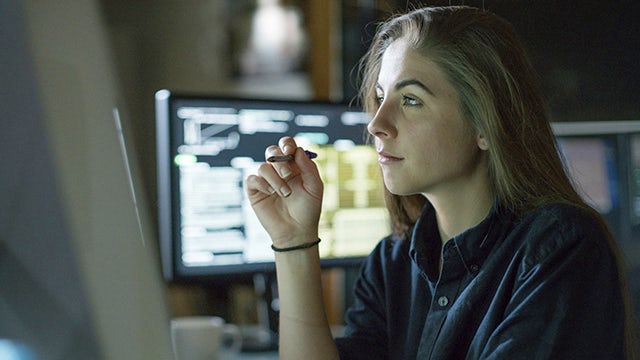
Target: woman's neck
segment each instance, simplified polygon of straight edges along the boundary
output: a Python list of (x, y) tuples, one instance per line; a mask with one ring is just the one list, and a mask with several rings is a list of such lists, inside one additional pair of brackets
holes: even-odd
[(468, 191), (461, 191), (453, 192), (445, 196), (427, 196), (435, 210), (440, 235), (443, 243), (453, 237), (478, 224), (487, 216), (494, 202), (494, 193), (487, 187), (467, 188)]

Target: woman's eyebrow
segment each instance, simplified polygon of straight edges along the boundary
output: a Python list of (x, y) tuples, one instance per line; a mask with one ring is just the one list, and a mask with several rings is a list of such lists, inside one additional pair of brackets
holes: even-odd
[(414, 85), (419, 87), (430, 94), (430, 95), (435, 96), (435, 95), (425, 84), (418, 80), (413, 78), (408, 79), (402, 80), (396, 83), (395, 88), (396, 91), (407, 86)]
[[(418, 80), (413, 78), (408, 79), (402, 80), (396, 83), (394, 87), (396, 91), (397, 91), (407, 86), (413, 85), (417, 86), (421, 88), (428, 93), (433, 96), (435, 96), (435, 95), (425, 84)], [(383, 89), (382, 87), (378, 82), (375, 86), (376, 90), (382, 91)]]
[[(398, 81), (394, 87), (396, 91), (400, 90), (404, 87), (411, 85), (414, 85), (431, 94), (431, 96), (435, 96), (435, 95), (431, 89), (421, 81), (416, 79), (408, 79), (404, 80)], [(383, 91), (382, 86), (383, 85), (377, 84), (376, 85), (376, 90), (381, 91)]]

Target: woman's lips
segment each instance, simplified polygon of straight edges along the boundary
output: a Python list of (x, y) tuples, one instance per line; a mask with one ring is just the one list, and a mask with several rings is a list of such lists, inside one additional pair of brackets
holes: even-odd
[(387, 164), (402, 161), (403, 159), (404, 158), (397, 157), (383, 151), (379, 151), (378, 154), (378, 162), (382, 164)]

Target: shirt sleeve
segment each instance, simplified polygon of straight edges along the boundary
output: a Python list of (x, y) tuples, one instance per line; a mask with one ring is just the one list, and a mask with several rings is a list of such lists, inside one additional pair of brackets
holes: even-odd
[(516, 253), (511, 265), (516, 267), (510, 296), (506, 296), (503, 319), (486, 340), (485, 346), (477, 354), (469, 353), (468, 359), (623, 359), (624, 309), (616, 261), (606, 235), (590, 218), (577, 221), (573, 218), (539, 229), (532, 225), (524, 250)]

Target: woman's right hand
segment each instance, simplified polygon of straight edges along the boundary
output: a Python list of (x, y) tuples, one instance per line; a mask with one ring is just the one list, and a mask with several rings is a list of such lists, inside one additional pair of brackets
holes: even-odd
[(305, 153), (303, 149), (298, 147), (292, 137), (285, 137), (280, 139), (278, 146), (269, 146), (265, 152), (265, 157), (280, 155), (295, 155), (294, 161), (273, 163), (265, 162), (259, 166), (257, 175), (249, 175), (245, 181), (246, 192), (251, 205), (259, 220), (270, 236), (275, 247), (289, 247), (317, 238), (323, 191), (323, 184), (320, 178), (317, 166)]

